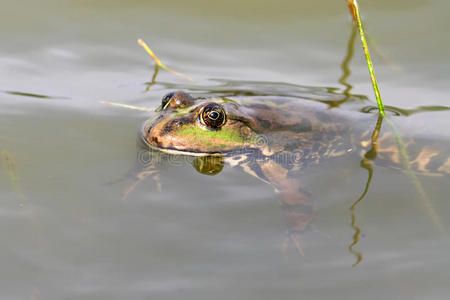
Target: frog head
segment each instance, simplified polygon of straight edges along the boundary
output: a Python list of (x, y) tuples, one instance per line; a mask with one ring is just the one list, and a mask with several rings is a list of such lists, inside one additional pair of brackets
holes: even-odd
[(217, 153), (223, 153), (244, 148), (255, 147), (256, 125), (250, 110), (229, 99), (216, 98), (208, 99), (196, 99), (182, 91), (176, 91), (163, 96), (161, 106), (156, 110), (158, 115), (144, 123), (142, 131), (143, 138), (149, 146), (165, 152), (195, 155), (201, 155)]

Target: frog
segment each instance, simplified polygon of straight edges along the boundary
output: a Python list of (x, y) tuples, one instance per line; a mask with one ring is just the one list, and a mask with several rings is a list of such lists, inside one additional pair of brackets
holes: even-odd
[[(326, 104), (314, 101), (301, 101), (297, 99), (269, 97), (253, 98), (236, 100), (224, 97), (196, 98), (184, 91), (179, 90), (168, 93), (164, 96), (154, 116), (143, 123), (139, 134), (144, 148), (169, 155), (180, 155), (194, 157), (193, 164), (197, 171), (209, 175), (214, 175), (220, 172), (225, 164), (243, 171), (274, 187), (279, 199), (287, 229), (287, 243), (293, 244), (302, 255), (300, 235), (308, 229), (314, 216), (314, 209), (310, 191), (301, 182), (299, 174), (305, 173), (311, 166), (319, 164), (331, 158), (355, 153), (361, 156), (370, 152), (370, 131), (367, 126), (359, 126), (365, 129), (356, 133), (351, 127), (355, 122), (369, 124), (368, 120), (361, 121), (361, 114), (350, 115), (335, 109), (329, 110)], [(450, 174), (450, 159), (446, 154), (441, 155), (430, 147), (426, 146), (410, 158), (409, 164), (419, 171), (442, 174)], [(379, 160), (399, 169), (402, 163), (394, 135), (388, 134), (381, 137), (377, 146)], [(440, 163), (431, 163), (438, 155)], [(415, 144), (407, 142), (406, 147)], [(155, 174), (153, 169), (147, 174)]]

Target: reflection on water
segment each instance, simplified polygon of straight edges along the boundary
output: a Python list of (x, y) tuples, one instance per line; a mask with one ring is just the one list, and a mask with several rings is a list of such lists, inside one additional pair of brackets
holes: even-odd
[[(392, 113), (397, 116), (409, 116), (413, 114), (424, 112), (435, 112), (446, 111), (450, 110), (450, 106), (420, 106), (416, 108), (410, 109), (405, 109), (388, 105), (384, 107), (386, 111)], [(377, 111), (379, 107), (375, 106), (371, 105), (372, 106), (366, 106), (362, 108), (361, 107), (361, 112), (368, 113), (372, 113)]]
[(39, 94), (30, 93), (15, 91), (5, 91), (5, 93), (13, 95), (21, 96), (25, 97), (29, 97), (45, 99), (50, 99), (54, 97), (52, 97), (47, 95), (43, 95)]
[[(371, 149), (365, 153), (360, 165), (368, 171), (368, 179), (362, 194), (350, 207), (351, 215), (351, 226), (354, 230), (353, 240), (347, 249), (357, 258), (353, 266), (357, 266), (363, 259), (363, 254), (353, 248), (359, 241), (361, 233), (361, 230), (356, 223), (356, 218), (355, 209), (358, 203), (364, 199), (369, 189), (373, 174), (372, 162), (376, 158), (378, 137), (381, 129), (382, 117), (380, 114), (371, 138)], [(350, 99), (350, 92), (353, 86), (347, 82), (348, 79), (351, 74), (350, 64), (352, 60), (354, 53), (355, 40), (357, 35), (358, 30), (356, 22), (353, 22), (350, 36), (347, 47), (347, 53), (341, 65), (342, 75), (339, 79), (339, 83), (345, 86), (343, 94), (347, 96), (343, 100), (330, 104), (330, 108), (337, 107), (346, 102)], [(351, 12), (353, 8), (349, 5), (350, 10)]]
[[(23, 206), (26, 201), (26, 199), (22, 191), (19, 174), (17, 172), (16, 166), (16, 162), (14, 156), (8, 150), (0, 148), (2, 159), (6, 168), (7, 169), (12, 188), (16, 195), (19, 201), (21, 207), (22, 206)], [(2, 165), (4, 164), (0, 164), (0, 166)]]
[(210, 84), (206, 86), (191, 84), (178, 84), (166, 82), (158, 82), (158, 84), (169, 90), (179, 89), (192, 91), (192, 95), (206, 97), (219, 97), (223, 98), (232, 97), (255, 97), (253, 96), (263, 97), (267, 96), (296, 98), (300, 100), (309, 100), (327, 103), (328, 104), (338, 101), (350, 102), (367, 101), (367, 97), (363, 95), (355, 95), (357, 94), (347, 95), (343, 94), (340, 89), (333, 87), (323, 87), (307, 86), (278, 82), (241, 81), (222, 79), (211, 79), (212, 83), (217, 83), (216, 85)]
[(216, 175), (221, 172), (224, 166), (224, 160), (223, 156), (205, 156), (203, 157), (196, 157), (192, 163), (194, 167), (199, 173), (207, 175)]
[(353, 249), (354, 246), (359, 242), (361, 233), (361, 228), (357, 225), (356, 221), (356, 217), (355, 210), (357, 206), (366, 196), (369, 190), (370, 185), (373, 177), (373, 162), (376, 158), (378, 150), (378, 138), (380, 133), (383, 117), (379, 114), (376, 125), (371, 136), (370, 142), (371, 148), (365, 154), (360, 164), (361, 168), (366, 169), (368, 172), (367, 182), (366, 183), (363, 192), (359, 198), (350, 206), (351, 216), (351, 226), (355, 231), (352, 242), (348, 248), (351, 253), (356, 256), (356, 260), (353, 266), (357, 266), (361, 262), (363, 258), (363, 254)]
[(156, 84), (157, 83), (156, 80), (157, 76), (159, 72), (159, 67), (156, 63), (155, 66), (151, 81), (151, 82), (146, 83), (146, 90), (144, 91), (148, 92), (152, 86)]
[(353, 23), (350, 37), (348, 42), (346, 55), (343, 60), (341, 65), (342, 75), (339, 79), (339, 83), (345, 86), (343, 93), (346, 97), (340, 101), (335, 102), (330, 104), (330, 108), (337, 107), (341, 104), (347, 102), (351, 96), (350, 92), (353, 86), (347, 82), (348, 79), (351, 74), (350, 67), (350, 63), (353, 57), (354, 53), (355, 40), (357, 35), (357, 26)]

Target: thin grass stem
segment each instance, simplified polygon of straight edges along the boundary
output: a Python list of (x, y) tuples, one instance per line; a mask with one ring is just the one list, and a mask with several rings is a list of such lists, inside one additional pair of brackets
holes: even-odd
[(100, 101), (101, 105), (102, 104), (119, 107), (135, 110), (140, 111), (154, 111), (153, 109), (142, 107), (134, 106), (126, 104), (119, 103), (106, 101)]
[(371, 58), (364, 32), (362, 24), (360, 17), (358, 5), (356, 0), (348, 0), (348, 4), (351, 13), (358, 27), (362, 44), (363, 50), (366, 58), (366, 62), (368, 67), (370, 76), (372, 83), (380, 114), (383, 116), (385, 115), (385, 111), (384, 107), (378, 86)]
[(170, 68), (163, 64), (150, 48), (146, 43), (146, 42), (141, 39), (138, 39), (138, 44), (146, 50), (146, 51), (153, 59), (158, 66), (180, 77), (182, 77), (192, 82), (193, 80), (192, 78), (186, 75), (176, 71)]

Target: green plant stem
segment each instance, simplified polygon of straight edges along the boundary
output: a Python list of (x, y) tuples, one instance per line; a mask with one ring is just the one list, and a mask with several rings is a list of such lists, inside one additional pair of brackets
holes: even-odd
[(383, 103), (381, 97), (374, 71), (373, 66), (363, 28), (359, 12), (358, 5), (356, 0), (348, 0), (348, 4), (351, 10), (353, 16), (357, 24), (359, 31), (363, 49), (366, 59), (367, 64), (375, 95), (381, 116), (385, 116), (385, 111)]

